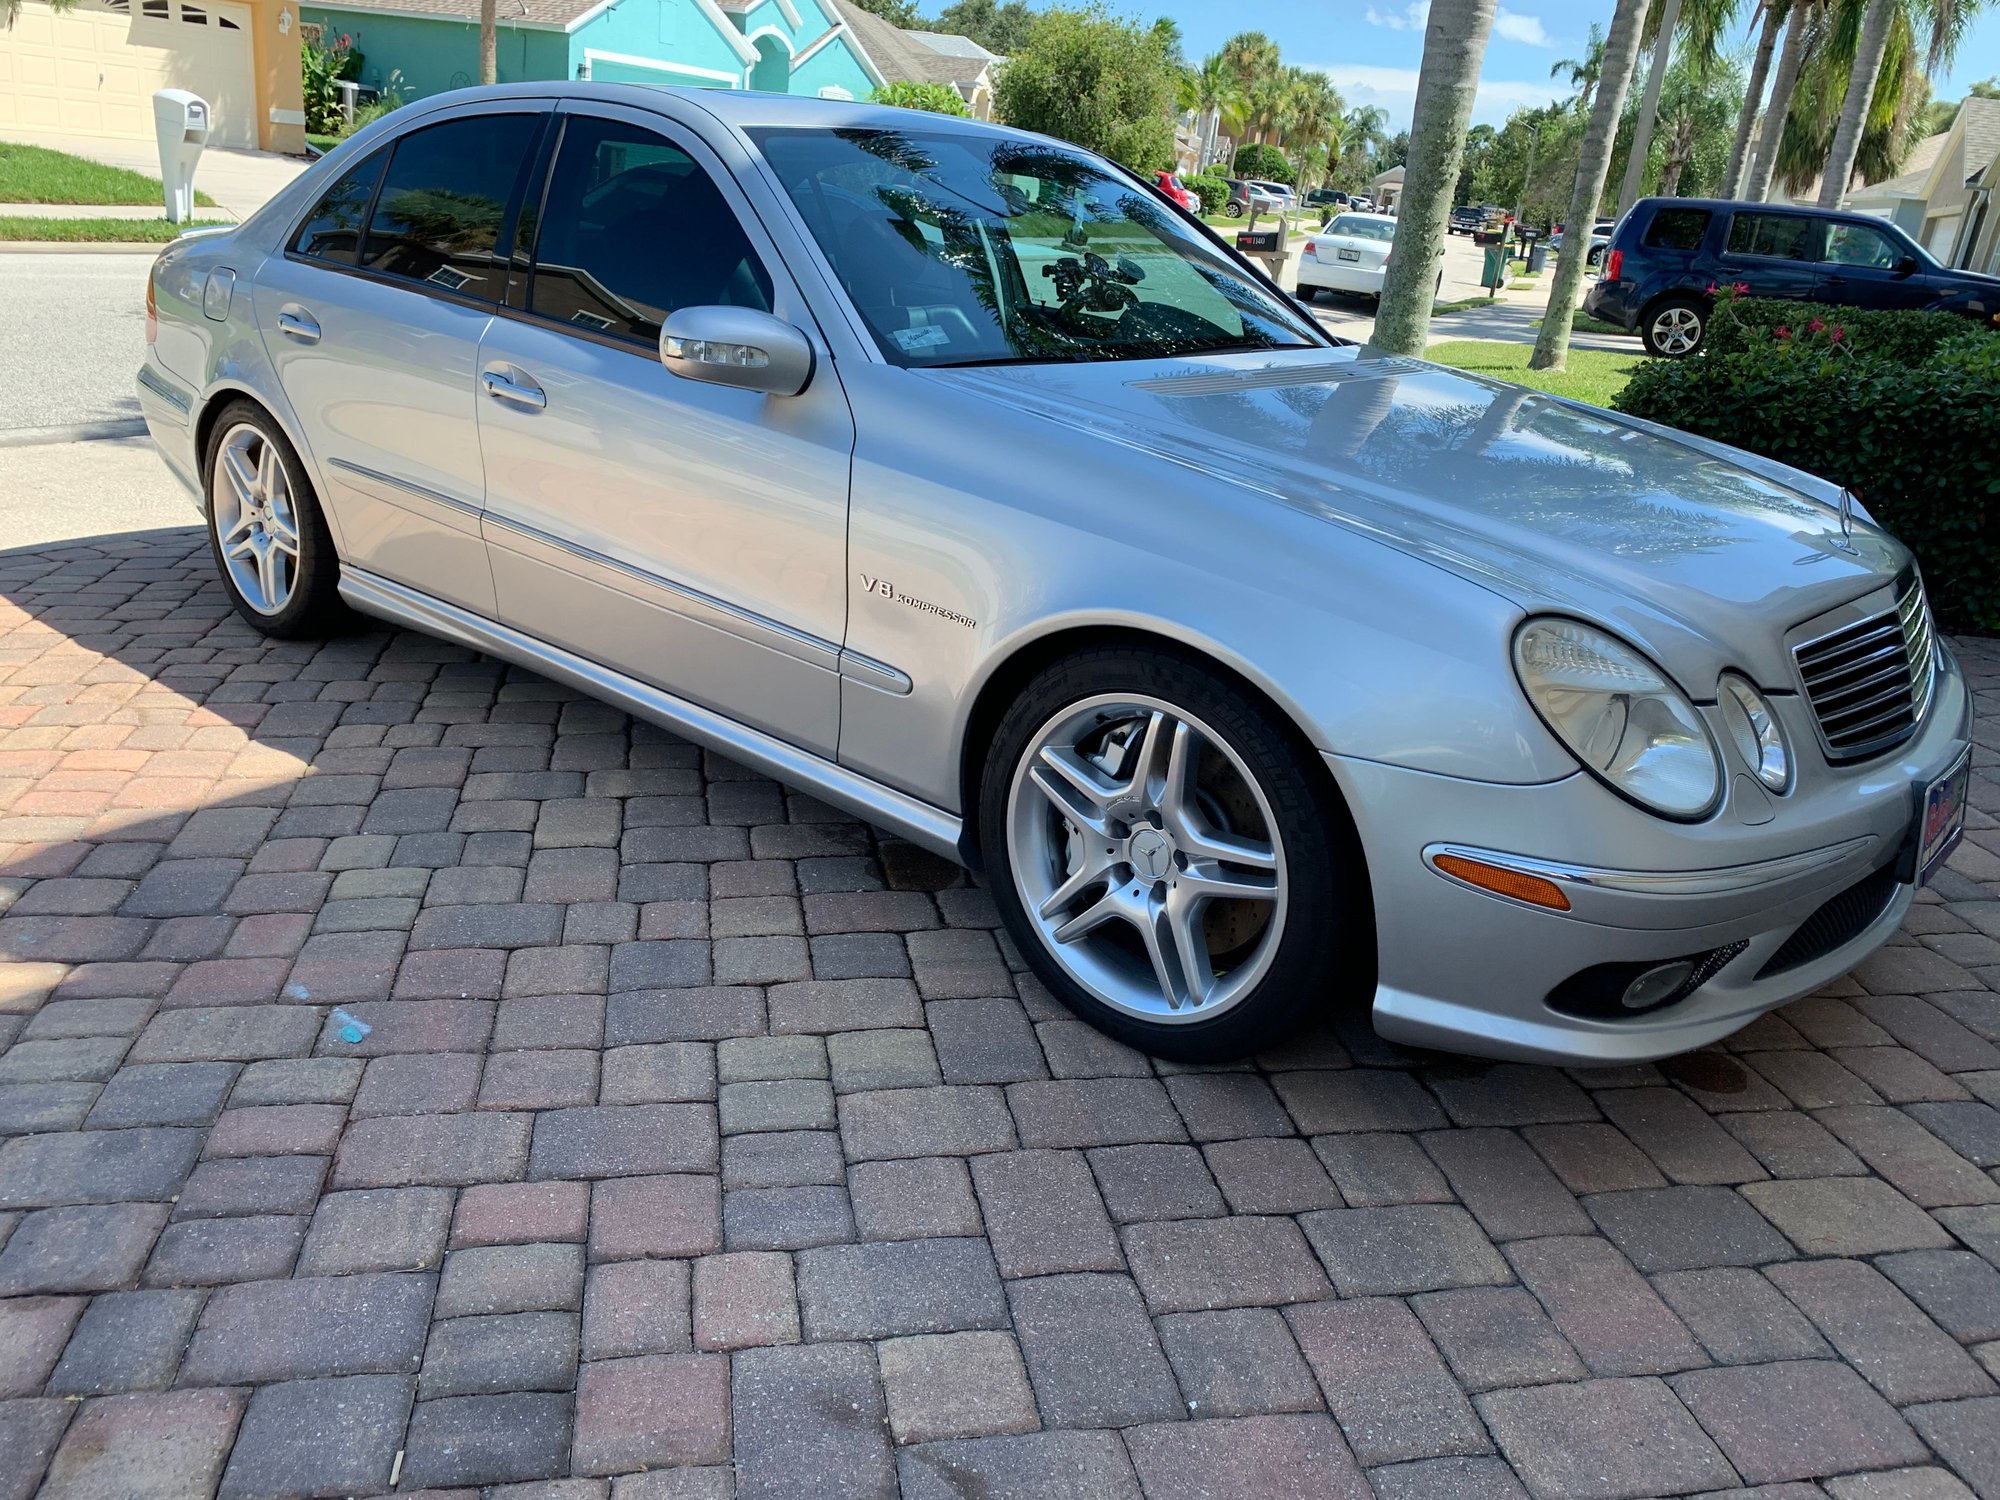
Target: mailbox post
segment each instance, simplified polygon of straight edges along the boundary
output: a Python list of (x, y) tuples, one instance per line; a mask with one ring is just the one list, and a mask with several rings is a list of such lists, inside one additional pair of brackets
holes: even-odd
[(1256, 230), (1258, 215), (1253, 208), (1245, 229), (1236, 233), (1235, 244), (1237, 250), (1248, 258), (1258, 261), (1274, 283), (1280, 282), (1282, 269), (1287, 258), (1287, 221), (1281, 213), (1278, 217), (1278, 226), (1275, 230), (1263, 231)]
[(190, 90), (166, 89), (154, 93), (153, 104), (168, 222), (179, 224), (187, 222), (193, 217), (195, 168), (211, 130), (211, 110), (209, 104)]

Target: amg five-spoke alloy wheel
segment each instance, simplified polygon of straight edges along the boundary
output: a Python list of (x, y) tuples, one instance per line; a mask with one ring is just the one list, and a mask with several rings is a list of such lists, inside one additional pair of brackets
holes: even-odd
[(332, 541), (296, 454), (266, 413), (248, 402), (237, 402), (223, 412), (211, 432), (205, 465), (210, 539), (218, 570), (239, 613), (263, 633), (283, 637), (319, 633), (335, 622), (342, 610), (337, 597), (338, 561)]
[(1351, 987), (1369, 973), (1366, 892), (1344, 814), (1327, 808), (1328, 793), (1294, 741), (1242, 687), (1190, 660), (1150, 651), (1103, 651), (1052, 668), (1030, 685), (1001, 726), (982, 801), (983, 840), (1001, 909), (1023, 950), (1059, 996), (1095, 1024), (1146, 1050), (1187, 1060), (1216, 1059), (1259, 1049), (1292, 1028), (1330, 993)]

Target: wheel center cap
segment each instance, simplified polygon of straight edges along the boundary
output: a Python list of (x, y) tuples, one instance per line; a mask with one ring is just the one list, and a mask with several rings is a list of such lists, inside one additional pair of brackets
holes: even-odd
[(1173, 839), (1162, 830), (1146, 825), (1134, 832), (1127, 843), (1127, 858), (1136, 874), (1148, 881), (1161, 880), (1172, 867), (1175, 848)]

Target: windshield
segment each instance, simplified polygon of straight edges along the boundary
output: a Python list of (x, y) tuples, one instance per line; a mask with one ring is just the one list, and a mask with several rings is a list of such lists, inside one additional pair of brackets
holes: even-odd
[(751, 132), (889, 361), (903, 366), (1146, 359), (1224, 351), (1323, 346), (1327, 341), (1300, 315), (1141, 187), (1059, 146), (980, 134), (873, 129), (819, 130), (760, 129)]
[(1360, 217), (1355, 215), (1343, 214), (1332, 219), (1322, 232), (1330, 234), (1383, 242), (1393, 242), (1396, 224), (1390, 220)]

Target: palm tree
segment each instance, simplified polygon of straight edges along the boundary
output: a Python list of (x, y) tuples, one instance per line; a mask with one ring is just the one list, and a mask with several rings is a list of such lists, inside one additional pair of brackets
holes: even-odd
[(1785, 0), (1761, 0), (1762, 24), (1754, 53), (1721, 190), (1723, 198), (1736, 197), (1749, 164), (1747, 158), (1778, 37), (1784, 25)]
[(1204, 59), (1201, 64), (1186, 75), (1187, 90), (1183, 101), (1201, 117), (1202, 163), (1204, 169), (1217, 155), (1217, 139), (1223, 132), (1233, 136), (1241, 131), (1245, 99), (1239, 76), (1224, 54), (1219, 52)]
[[(1828, 163), (1847, 95), (1862, 16), (1859, 4), (1842, 7), (1847, 13), (1830, 19), (1820, 42), (1813, 47), (1803, 67), (1778, 147), (1775, 176), (1793, 195), (1818, 191), (1823, 169)], [(1909, 10), (1897, 6), (1890, 23), (1888, 39), (1854, 162), (1854, 176), (1868, 183), (1897, 175), (1914, 146), (1927, 132), (1931, 88), (1920, 63), (1921, 44)]]
[(1432, 0), (1415, 100), (1404, 191), (1398, 205), (1398, 220), (1372, 341), (1390, 352), (1415, 356), (1425, 347), (1440, 256), (1479, 75), (1496, 8), (1495, 0)]
[(1279, 46), (1261, 32), (1243, 32), (1229, 39), (1219, 53), (1236, 76), (1243, 105), (1242, 125), (1246, 131), (1256, 129), (1260, 123), (1259, 99), (1261, 90), (1268, 94), (1270, 82), (1282, 66)]
[(1559, 256), (1547, 308), (1530, 362), (1531, 369), (1564, 369), (1570, 332), (1587, 262), (1588, 230), (1603, 194), (1615, 140), (1637, 58), (1649, 0), (1618, 0), (1605, 50), (1602, 73), (1582, 145), (1566, 226), (1566, 253)]
[(1704, 76), (1713, 69), (1720, 59), (1720, 43), (1735, 15), (1737, 0), (1667, 0), (1661, 9), (1648, 16), (1652, 61), (1636, 122), (1618, 205), (1621, 214), (1636, 200), (1657, 122), (1659, 100), (1676, 42), (1684, 39)]
[(1606, 44), (1602, 27), (1592, 22), (1583, 59), (1562, 59), (1551, 66), (1550, 79), (1566, 76), (1570, 85), (1578, 89), (1577, 104), (1579, 112), (1587, 116), (1590, 112), (1592, 100), (1601, 78)]
[(1740, 65), (1726, 58), (1714, 69), (1703, 70), (1685, 54), (1670, 73), (1661, 98), (1660, 121), (1668, 142), (1657, 194), (1666, 198), (1677, 195), (1682, 177), (1702, 139), (1714, 139), (1728, 124), (1734, 98), (1741, 85)]
[(1891, 25), (1897, 8), (1894, 0), (1867, 0), (1840, 117), (1821, 176), (1818, 206), (1835, 210), (1842, 205), (1851, 181), (1888, 44)]
[(1333, 133), (1341, 124), (1344, 101), (1325, 74), (1315, 69), (1289, 68), (1287, 74), (1291, 96), (1291, 116), (1284, 140), (1287, 151), (1296, 154), (1315, 147), (1324, 147)]
[(480, 0), (480, 80), (483, 85), (497, 83), (497, 9), (496, 0)]
[(1794, 93), (1818, 22), (1822, 21), (1824, 0), (1790, 0), (1786, 18), (1785, 37), (1765, 114), (1742, 196), (1758, 203), (1767, 200)]

